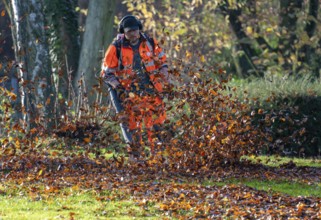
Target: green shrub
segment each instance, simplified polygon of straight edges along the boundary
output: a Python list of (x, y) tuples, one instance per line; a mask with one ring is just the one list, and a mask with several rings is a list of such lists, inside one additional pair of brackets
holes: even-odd
[(271, 143), (264, 153), (278, 153), (295, 156), (320, 156), (321, 152), (321, 133), (320, 129), (321, 123), (321, 89), (320, 80), (314, 78), (308, 75), (299, 77), (292, 76), (288, 77), (274, 75), (263, 78), (254, 78), (246, 80), (231, 80), (230, 85), (239, 87), (235, 94), (244, 102), (250, 104), (256, 113), (261, 108), (261, 114), (257, 115), (257, 119), (256, 123), (264, 124), (265, 132), (269, 132)]

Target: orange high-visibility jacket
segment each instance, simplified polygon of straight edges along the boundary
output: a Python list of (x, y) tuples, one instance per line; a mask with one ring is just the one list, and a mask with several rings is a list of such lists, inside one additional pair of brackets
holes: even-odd
[[(121, 39), (118, 39), (118, 42), (114, 41), (109, 47), (106, 52), (103, 62), (103, 74), (113, 74), (117, 77), (121, 84), (124, 88), (129, 90), (132, 79), (135, 73), (132, 71), (133, 61), (133, 57), (134, 53), (128, 41), (122, 36)], [(150, 39), (154, 41), (154, 48), (147, 38), (149, 37), (142, 33), (141, 32), (140, 37), (141, 42), (139, 48), (139, 53), (142, 61), (149, 75), (151, 81), (155, 88), (158, 92), (162, 92), (163, 90), (162, 82), (164, 81), (164, 77), (159, 74), (158, 70), (164, 67), (167, 67), (166, 56), (161, 47), (160, 47), (155, 39)], [(117, 57), (117, 43), (120, 43), (121, 47), (120, 52), (120, 58)]]

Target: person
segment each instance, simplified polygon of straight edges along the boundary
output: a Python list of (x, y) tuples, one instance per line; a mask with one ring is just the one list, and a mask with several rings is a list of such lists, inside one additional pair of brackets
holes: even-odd
[(143, 28), (142, 22), (132, 15), (127, 15), (122, 18), (119, 23), (118, 28), (119, 33), (114, 41), (108, 48), (105, 54), (103, 61), (101, 76), (108, 86), (113, 105), (116, 110), (123, 120), (120, 124), (123, 136), (127, 145), (128, 153), (132, 156), (137, 158), (142, 155), (142, 146), (143, 142), (142, 135), (142, 129), (145, 128), (147, 132), (147, 137), (151, 152), (155, 152), (156, 136), (158, 141), (162, 141), (158, 132), (166, 119), (165, 105), (162, 99), (162, 95), (168, 86), (168, 68), (166, 55), (156, 40), (150, 37), (145, 33), (142, 32)]

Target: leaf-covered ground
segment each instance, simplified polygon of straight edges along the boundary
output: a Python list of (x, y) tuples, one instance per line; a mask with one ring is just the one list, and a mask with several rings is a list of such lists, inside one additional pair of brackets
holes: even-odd
[(0, 171), (2, 195), (10, 194), (9, 190), (18, 186), (26, 191), (31, 199), (44, 195), (59, 195), (67, 188), (83, 190), (93, 190), (97, 192), (114, 192), (107, 195), (101, 194), (95, 199), (104, 201), (128, 198), (135, 201), (145, 212), (151, 205), (158, 210), (162, 218), (203, 219), (209, 218), (218, 219), (227, 217), (243, 219), (321, 219), (321, 198), (315, 197), (296, 197), (269, 191), (264, 191), (238, 184), (216, 185), (208, 185), (202, 184), (208, 180), (212, 180), (218, 182), (230, 179), (240, 179), (244, 178), (266, 180), (279, 180), (291, 182), (298, 182), (317, 185), (321, 183), (321, 168), (311, 167), (298, 167), (292, 163), (288, 163), (279, 167), (269, 167), (258, 164), (252, 164), (246, 161), (233, 164), (225, 164), (206, 170), (201, 170), (192, 172), (175, 170), (166, 165), (166, 159), (162, 163), (155, 159), (151, 159), (137, 163), (127, 163), (124, 157), (113, 158), (108, 160), (101, 158), (95, 160), (84, 156), (53, 157), (45, 154), (34, 153), (0, 160), (2, 170)]

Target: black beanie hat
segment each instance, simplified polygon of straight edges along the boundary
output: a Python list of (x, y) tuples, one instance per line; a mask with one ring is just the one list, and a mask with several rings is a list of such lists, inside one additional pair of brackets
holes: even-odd
[(136, 18), (132, 17), (128, 17), (130, 18), (125, 19), (123, 25), (124, 30), (125, 32), (131, 30), (138, 30), (139, 28), (139, 24)]

